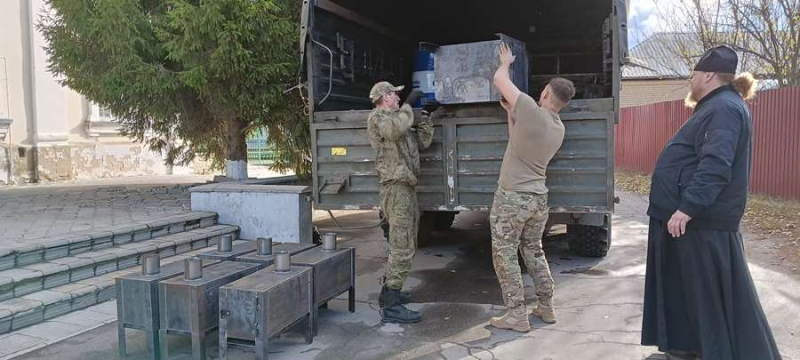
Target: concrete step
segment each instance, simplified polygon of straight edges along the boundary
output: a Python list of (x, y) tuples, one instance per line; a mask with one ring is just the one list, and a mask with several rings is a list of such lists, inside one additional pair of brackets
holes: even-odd
[[(111, 272), (65, 285), (57, 286), (50, 289), (37, 291), (24, 296), (0, 302), (0, 335), (13, 331), (48, 320), (101, 303), (112, 300), (116, 297), (115, 279), (120, 276), (142, 271), (139, 266)], [(202, 248), (178, 255), (170, 256), (162, 260), (162, 265), (185, 259), (208, 249)]]
[(227, 225), (214, 225), (207, 227), (161, 236), (148, 240), (130, 242), (101, 250), (90, 251), (70, 256), (61, 257), (51, 260), (0, 271), (0, 301), (21, 297), (37, 292), (100, 276), (115, 271), (135, 266), (141, 263), (141, 257), (146, 254), (157, 253), (163, 258), (177, 255), (216, 244), (221, 235), (231, 234), (235, 236), (239, 227)]
[(26, 244), (4, 248), (0, 248), (0, 270), (5, 270), (24, 267), (30, 265), (65, 257), (75, 256), (79, 254), (106, 249), (119, 245), (151, 239), (169, 234), (173, 234), (195, 229), (208, 227), (216, 224), (217, 214), (210, 212), (190, 212), (158, 219), (140, 221), (120, 226), (81, 232), (76, 232), (61, 236), (34, 240), (28, 240)]

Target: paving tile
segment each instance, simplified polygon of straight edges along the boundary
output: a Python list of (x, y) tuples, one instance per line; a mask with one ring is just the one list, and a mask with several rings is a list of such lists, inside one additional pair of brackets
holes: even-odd
[[(83, 308), (114, 297), (114, 275), (139, 272), (140, 253), (159, 253), (162, 257), (195, 251), (194, 247), (207, 247), (210, 233), (199, 234), (198, 244), (192, 244), (191, 235), (182, 232), (203, 226), (213, 226), (217, 221), (214, 213), (194, 213), (187, 211), (185, 206), (189, 201), (188, 187), (91, 187), (73, 188), (57, 186), (4, 191), (0, 195), (0, 227), (4, 235), (0, 242), (0, 334), (11, 328), (20, 328), (67, 311)], [(141, 246), (115, 249), (114, 244), (135, 245), (140, 240)], [(157, 243), (147, 243), (153, 235), (163, 241)], [(183, 256), (163, 262), (183, 260)], [(111, 313), (115, 313), (115, 305), (111, 305)], [(21, 268), (15, 268), (15, 262), (21, 264)], [(9, 296), (21, 296), (15, 300)]]
[(96, 306), (92, 307), (91, 310), (92, 311), (104, 314), (117, 316), (116, 315), (117, 310), (116, 307), (116, 300), (112, 301), (105, 302)]
[(60, 340), (73, 335), (85, 329), (84, 327), (73, 324), (69, 324), (53, 321), (45, 321), (45, 322), (27, 327), (16, 331), (17, 334), (43, 339), (45, 342), (50, 343)]
[(70, 246), (68, 254), (70, 256), (74, 256), (85, 253), (91, 251), (91, 240), (85, 240), (87, 241), (83, 241), (75, 243), (71, 243)]
[(154, 252), (158, 249), (156, 245), (145, 242), (141, 242), (139, 243), (132, 243), (121, 245), (118, 248), (134, 250), (141, 253), (150, 252)]
[(19, 280), (15, 279), (14, 286), (14, 297), (17, 297), (32, 293), (44, 289), (44, 277), (40, 276), (30, 278)]
[(41, 301), (19, 298), (15, 298), (13, 299), (7, 300), (0, 303), (0, 311), (6, 310), (14, 314), (20, 313), (43, 305)]
[(95, 275), (95, 264), (91, 263), (84, 266), (76, 267), (71, 268), (70, 273), (70, 282), (74, 283), (80, 281), (91, 278)]
[(116, 315), (111, 315), (90, 310), (94, 307), (89, 307), (83, 310), (79, 310), (66, 315), (61, 316), (52, 320), (53, 322), (64, 323), (87, 328), (96, 326), (103, 323), (116, 320)]
[(70, 295), (74, 299), (78, 297), (91, 294), (93, 297), (97, 290), (97, 286), (92, 284), (74, 283), (52, 289), (54, 291)]
[(0, 270), (4, 270), (13, 268), (15, 265), (16, 261), (16, 257), (15, 253), (11, 253), (3, 256), (0, 256)]
[(26, 265), (21, 267), (21, 269), (28, 270), (38, 271), (45, 276), (50, 275), (69, 270), (69, 266), (63, 264), (46, 262), (48, 263), (41, 263)]
[(46, 340), (39, 338), (17, 333), (6, 335), (0, 338), (0, 343), (4, 344), (0, 348), (0, 356), (6, 356), (40, 345), (44, 344)]
[(23, 251), (19, 251), (16, 256), (16, 266), (23, 266), (28, 264), (32, 264), (38, 262), (43, 261), (45, 251), (41, 244), (35, 244), (39, 248)]
[[(95, 285), (97, 286), (101, 284), (106, 282), (109, 278), (105, 276), (97, 276), (99, 277), (94, 277), (78, 281), (77, 283), (87, 285)], [(111, 275), (106, 275), (109, 276), (113, 276)]]
[(54, 246), (50, 246), (45, 249), (44, 256), (44, 260), (50, 260), (59, 258), (64, 257), (69, 255), (70, 244), (67, 243), (62, 245)]
[(90, 290), (92, 291), (81, 293), (72, 293), (73, 297), (72, 304), (72, 310), (78, 310), (93, 306), (97, 304), (97, 298), (98, 286), (91, 286), (87, 288), (81, 290)]
[(80, 258), (90, 259), (96, 264), (103, 263), (116, 260), (116, 255), (112, 252), (106, 250), (101, 251), (94, 251), (87, 253), (74, 256)]
[[(74, 229), (65, 235), (65, 237), (69, 242), (71, 244), (80, 244), (92, 241), (91, 240), (91, 236), (88, 235), (89, 230), (82, 231), (75, 229)], [(91, 222), (91, 219), (87, 219), (88, 222)]]
[(57, 303), (71, 300), (71, 296), (65, 293), (48, 290), (44, 290), (38, 292), (20, 297), (23, 299), (37, 301), (45, 305)]
[(14, 286), (13, 279), (8, 277), (0, 276), (0, 301), (4, 301), (13, 297), (13, 292)]
[(13, 319), (13, 315), (10, 315), (10, 312), (4, 310), (0, 310), (0, 334), (6, 334), (10, 332), (11, 332)]
[(44, 319), (44, 306), (39, 306), (26, 311), (15, 314), (12, 320), (12, 325), (11, 330), (14, 331), (21, 329), (34, 324), (41, 323)]
[(100, 250), (109, 248), (114, 245), (113, 238), (114, 234), (110, 231), (101, 231), (92, 235), (92, 250)]
[(115, 299), (116, 295), (115, 280), (111, 279), (102, 284), (98, 284), (97, 303), (103, 303)]
[(186, 230), (185, 229), (185, 222), (182, 222), (178, 223), (170, 224), (169, 227), (168, 231), (172, 234), (177, 233), (181, 233)]

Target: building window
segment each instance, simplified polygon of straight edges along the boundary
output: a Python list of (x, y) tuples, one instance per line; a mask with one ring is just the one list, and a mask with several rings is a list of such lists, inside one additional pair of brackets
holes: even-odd
[(117, 136), (120, 131), (120, 127), (114, 115), (104, 107), (94, 102), (89, 102), (90, 108), (90, 113), (85, 124), (88, 135), (92, 137), (107, 136)]
[(112, 113), (104, 107), (96, 103), (92, 102), (91, 105), (91, 112), (90, 121), (95, 122), (114, 122), (115, 118)]

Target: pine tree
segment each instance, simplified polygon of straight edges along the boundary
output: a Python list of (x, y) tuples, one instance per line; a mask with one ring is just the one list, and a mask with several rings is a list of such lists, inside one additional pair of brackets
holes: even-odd
[(299, 64), (298, 47), (300, 1), (286, 0), (47, 0), (49, 8), (40, 19), (39, 26), (48, 42), (49, 70), (60, 76), (64, 84), (105, 107), (118, 118), (124, 135), (148, 144), (151, 149), (166, 152), (168, 164), (187, 164), (197, 155), (210, 159), (217, 168), (227, 165), (227, 176), (236, 179), (246, 178), (246, 134), (257, 127), (268, 127), (271, 140), (292, 140), (275, 143), (280, 158), (273, 166), (279, 170), (293, 170), (302, 176), (309, 174), (310, 144), (303, 104), (298, 92), (284, 93), (286, 89), (296, 84)]

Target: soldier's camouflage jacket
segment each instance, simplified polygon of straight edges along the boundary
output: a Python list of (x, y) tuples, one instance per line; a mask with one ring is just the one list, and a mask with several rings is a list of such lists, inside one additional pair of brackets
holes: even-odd
[(434, 129), (429, 115), (423, 113), (422, 119), (417, 126), (413, 127), (414, 115), (411, 105), (405, 104), (397, 111), (388, 111), (375, 108), (368, 117), (368, 132), (370, 143), (377, 153), (376, 160), (376, 168), (381, 185), (398, 184), (412, 186), (417, 186), (420, 168), (420, 151), (429, 147), (433, 139)]

